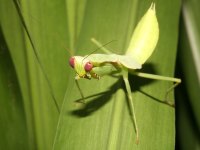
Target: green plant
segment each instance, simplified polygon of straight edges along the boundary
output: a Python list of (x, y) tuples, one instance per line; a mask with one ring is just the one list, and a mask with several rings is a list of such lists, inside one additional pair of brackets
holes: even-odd
[[(19, 106), (14, 106), (19, 109), (24, 106), (24, 113), (19, 113), (19, 117), (23, 116), (27, 119), (21, 121), (21, 124), (26, 124), (24, 139), (28, 138), (29, 143), (23, 143), (21, 147), (33, 149), (50, 149), (54, 146), (54, 149), (131, 149), (135, 148), (142, 149), (174, 149), (175, 141), (175, 120), (174, 108), (168, 106), (158, 102), (157, 100), (163, 100), (166, 90), (171, 85), (164, 82), (155, 82), (148, 80), (144, 81), (133, 76), (129, 78), (133, 85), (134, 102), (136, 106), (136, 113), (138, 120), (138, 124), (141, 136), (139, 145), (135, 145), (134, 132), (123, 86), (122, 80), (114, 79), (110, 77), (105, 77), (100, 81), (81, 81), (84, 89), (85, 96), (90, 96), (103, 92), (105, 94), (90, 98), (85, 109), (77, 108), (72, 101), (79, 99), (80, 96), (74, 82), (74, 74), (67, 64), (69, 56), (64, 46), (76, 53), (82, 55), (87, 54), (96, 48), (90, 41), (90, 37), (95, 37), (103, 43), (113, 40), (118, 40), (107, 46), (117, 53), (123, 54), (127, 47), (133, 30), (138, 21), (150, 5), (151, 1), (143, 1), (129, 0), (125, 1), (115, 0), (106, 1), (108, 0), (94, 1), (90, 0), (78, 1), (20, 1), (21, 10), (17, 11), (16, 2), (1, 0), (3, 4), (0, 7), (1, 27), (11, 58), (9, 61), (13, 63), (19, 85), (18, 91), (13, 91), (21, 94), (24, 103)], [(160, 35), (159, 42), (153, 55), (144, 67), (143, 71), (168, 76), (173, 76), (176, 54), (178, 35), (178, 28), (180, 8), (180, 1), (155, 1), (156, 5), (158, 21), (160, 26)], [(40, 65), (34, 52), (33, 47), (30, 43), (31, 39), (39, 56)], [(28, 30), (32, 38), (28, 37), (23, 24), (22, 19), (23, 17)], [(52, 91), (60, 109), (60, 113), (58, 112), (52, 97)], [(1, 72), (2, 75), (7, 76), (5, 67)], [(18, 16), (20, 11), (22, 12), (22, 18)], [(98, 82), (99, 87), (94, 88)], [(7, 79), (2, 76), (2, 81)], [(44, 74), (47, 74), (48, 82)], [(49, 82), (53, 90), (48, 86)], [(6, 108), (9, 113), (10, 107)]]

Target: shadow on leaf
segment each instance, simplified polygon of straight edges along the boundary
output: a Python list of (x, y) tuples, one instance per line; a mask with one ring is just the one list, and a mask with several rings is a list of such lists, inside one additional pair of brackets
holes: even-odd
[[(80, 103), (84, 106), (81, 109), (75, 110), (69, 113), (71, 113), (71, 114), (76, 116), (79, 117), (86, 117), (90, 115), (102, 107), (107, 103), (108, 103), (109, 100), (111, 100), (111, 98), (115, 92), (120, 88), (117, 87), (120, 87), (121, 81), (122, 80), (119, 80), (111, 86), (107, 91), (85, 97), (85, 100), (89, 99), (93, 97), (97, 97), (89, 101), (84, 104), (85, 103)], [(79, 101), (80, 99), (74, 101), (76, 102), (74, 103), (78, 103), (76, 101)]]
[[(111, 86), (110, 87), (107, 91), (85, 97), (85, 100), (87, 100), (91, 98), (94, 98), (85, 103), (78, 103), (82, 105), (82, 106), (80, 109), (70, 112), (70, 114), (79, 117), (86, 117), (90, 115), (105, 105), (110, 100), (113, 95), (119, 88), (119, 87), (124, 89), (125, 91), (126, 92), (124, 83), (123, 85), (121, 77), (118, 81)], [(135, 84), (130, 84), (132, 91), (132, 92), (137, 91), (138, 91), (156, 101), (160, 103), (165, 104), (171, 107), (173, 107), (174, 106), (149, 94), (141, 90), (141, 86), (142, 87), (146, 85), (150, 84), (155, 81), (154, 80), (138, 77), (134, 75), (129, 75), (129, 79), (130, 83), (134, 83)], [(142, 72), (154, 73), (156, 72), (152, 64), (146, 64), (141, 71)], [(75, 100), (75, 102), (76, 104), (78, 100), (79, 101), (82, 99)], [(128, 101), (127, 102), (128, 104)]]

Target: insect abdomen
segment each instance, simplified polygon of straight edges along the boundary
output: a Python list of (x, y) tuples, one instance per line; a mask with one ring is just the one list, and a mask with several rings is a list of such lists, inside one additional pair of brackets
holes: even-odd
[(150, 57), (154, 50), (158, 41), (159, 35), (159, 29), (158, 22), (156, 16), (155, 5), (153, 2), (150, 7), (146, 13), (137, 25), (134, 31), (131, 39), (130, 44), (126, 53), (126, 55), (128, 55), (134, 58), (138, 63), (142, 64)]

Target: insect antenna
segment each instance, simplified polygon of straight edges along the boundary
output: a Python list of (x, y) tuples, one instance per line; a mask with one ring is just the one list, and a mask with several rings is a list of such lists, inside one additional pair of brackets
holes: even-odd
[[(88, 57), (92, 54), (96, 52), (96, 51), (100, 49), (113, 42), (117, 40), (113, 40), (111, 41), (110, 41), (104, 44), (97, 48), (86, 56), (84, 58), (82, 61)], [(92, 39), (93, 41), (93, 38)]]
[(56, 39), (58, 42), (59, 44), (60, 42), (60, 46), (64, 49), (66, 50), (70, 57), (74, 56), (73, 52), (70, 48), (66, 47), (62, 39), (60, 39), (60, 37), (57, 32), (52, 35), (55, 35)]

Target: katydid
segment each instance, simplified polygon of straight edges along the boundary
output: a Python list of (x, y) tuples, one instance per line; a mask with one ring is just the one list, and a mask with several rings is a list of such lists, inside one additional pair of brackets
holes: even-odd
[(98, 41), (93, 38), (92, 41), (98, 46), (103, 48), (102, 49), (106, 54), (92, 54), (84, 56), (74, 56), (70, 58), (69, 63), (76, 73), (75, 79), (81, 94), (83, 101), (84, 97), (79, 86), (77, 80), (81, 78), (89, 79), (94, 78), (99, 80), (101, 76), (111, 74), (115, 74), (117, 73), (122, 76), (124, 81), (130, 105), (132, 117), (136, 134), (136, 141), (138, 144), (139, 138), (139, 133), (135, 114), (134, 110), (134, 106), (132, 97), (131, 90), (128, 78), (128, 73), (130, 73), (141, 77), (159, 80), (164, 80), (176, 83), (166, 91), (166, 100), (168, 93), (180, 83), (181, 83), (181, 79), (175, 78), (156, 75), (138, 72), (137, 73), (137, 69), (141, 69), (143, 65), (153, 52), (157, 44), (159, 36), (159, 29), (158, 22), (156, 16), (155, 4), (153, 2), (150, 7), (145, 14), (141, 19), (137, 25), (134, 31), (128, 48), (125, 55), (120, 55), (114, 54), (110, 52), (105, 48)]

